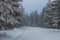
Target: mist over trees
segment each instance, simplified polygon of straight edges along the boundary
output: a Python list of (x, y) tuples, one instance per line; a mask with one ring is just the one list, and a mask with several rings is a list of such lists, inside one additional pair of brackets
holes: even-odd
[(25, 26), (34, 26), (39, 27), (52, 28), (56, 28), (60, 29), (60, 0), (55, 0), (51, 1), (49, 0), (45, 7), (43, 8), (41, 13), (37, 13), (39, 12), (36, 10), (31, 12), (29, 16), (28, 14), (26, 15), (25, 16), (26, 20), (25, 24), (27, 25)]
[(28, 12), (25, 16), (26, 22), (25, 20), (25, 25), (28, 26), (39, 26), (40, 24), (39, 23), (40, 19), (39, 21), (40, 17), (38, 16), (40, 16), (37, 10), (34, 11), (32, 11), (29, 15)]

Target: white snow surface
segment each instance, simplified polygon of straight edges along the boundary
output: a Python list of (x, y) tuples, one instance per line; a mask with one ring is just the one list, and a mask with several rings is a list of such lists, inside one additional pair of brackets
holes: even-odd
[(22, 36), (16, 38), (16, 40), (60, 40), (60, 30), (54, 29), (41, 28), (37, 27), (28, 27), (27, 29)]
[[(18, 29), (3, 31), (0, 31), (0, 40), (60, 40), (60, 30), (56, 29), (50, 29), (37, 27), (27, 27), (23, 29), (18, 28)], [(4, 34), (6, 31), (7, 34), (6, 35)]]
[[(13, 40), (21, 34), (23, 33), (23, 30), (19, 29), (16, 29), (16, 28), (12, 30), (6, 30), (4, 31), (0, 30), (0, 40)], [(6, 34), (5, 35), (5, 33), (6, 33)]]

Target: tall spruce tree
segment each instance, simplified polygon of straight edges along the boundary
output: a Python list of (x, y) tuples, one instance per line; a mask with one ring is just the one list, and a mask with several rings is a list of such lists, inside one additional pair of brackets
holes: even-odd
[(52, 0), (54, 1), (49, 1), (49, 3), (47, 5), (44, 9), (43, 13), (44, 17), (42, 18), (43, 20), (44, 25), (48, 25), (50, 27), (56, 28), (60, 28), (60, 0)]
[[(0, 30), (5, 29), (3, 30), (8, 29), (12, 29), (19, 26), (16, 25), (21, 25), (23, 21), (22, 22), (23, 19), (23, 15), (22, 17), (23, 12), (22, 14), (23, 9), (22, 11), (21, 6), (22, 8), (21, 4), (17, 3), (20, 1), (21, 2), (23, 0), (0, 0)], [(19, 7), (20, 6), (20, 9)]]

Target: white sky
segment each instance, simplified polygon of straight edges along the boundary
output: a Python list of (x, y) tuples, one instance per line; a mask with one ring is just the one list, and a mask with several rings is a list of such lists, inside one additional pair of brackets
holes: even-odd
[(48, 0), (23, 0), (23, 7), (24, 7), (26, 12), (30, 12), (36, 10), (38, 10), (40, 13), (42, 9), (46, 4)]

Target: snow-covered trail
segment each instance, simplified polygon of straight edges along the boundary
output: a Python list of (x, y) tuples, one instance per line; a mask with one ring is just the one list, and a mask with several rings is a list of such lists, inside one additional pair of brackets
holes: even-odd
[[(4, 31), (0, 30), (0, 40), (13, 40), (23, 33), (25, 30), (25, 28), (20, 28), (16, 29), (16, 28), (12, 30), (6, 30)], [(8, 34), (5, 34), (6, 33)]]
[(28, 27), (27, 29), (23, 34), (23, 35), (17, 37), (15, 40), (60, 40), (60, 30), (50, 29), (41, 28), (35, 27)]
[(12, 30), (9, 31), (9, 30), (3, 32), (7, 32), (7, 35), (3, 34), (2, 35), (3, 31), (0, 31), (0, 40), (60, 40), (60, 30), (53, 29), (49, 29), (36, 27), (27, 27), (23, 28), (20, 28)]

